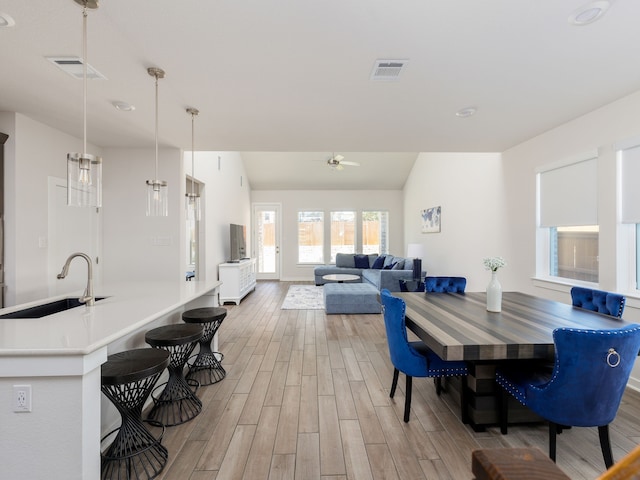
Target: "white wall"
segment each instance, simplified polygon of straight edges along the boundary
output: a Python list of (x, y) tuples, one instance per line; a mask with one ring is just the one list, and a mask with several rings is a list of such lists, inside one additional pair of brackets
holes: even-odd
[[(218, 279), (218, 265), (229, 260), (230, 256), (230, 243), (229, 224), (241, 224), (247, 226), (247, 242), (251, 239), (250, 204), (251, 190), (241, 156), (238, 152), (196, 152), (195, 159), (195, 179), (201, 183), (201, 204), (204, 229), (201, 233), (200, 239), (205, 247), (204, 251), (200, 248), (201, 256), (200, 262), (204, 267), (204, 271), (198, 273), (200, 279)], [(191, 156), (190, 152), (184, 159), (185, 170), (191, 174)]]
[[(103, 247), (100, 263), (104, 283), (124, 279), (157, 280), (184, 278), (184, 254), (186, 246), (184, 202), (185, 186), (185, 171), (182, 152), (176, 148), (160, 148), (159, 153), (159, 177), (168, 181), (170, 198), (169, 217), (161, 218), (146, 217), (146, 181), (155, 176), (155, 149), (99, 148), (89, 144), (88, 152), (103, 157), (103, 215), (102, 238), (98, 239)], [(48, 177), (66, 178), (66, 154), (82, 150), (82, 139), (67, 135), (18, 113), (0, 111), (0, 130), (10, 136), (5, 146), (5, 258), (6, 306), (47, 298), (51, 293), (50, 284), (56, 281), (48, 266)], [(196, 178), (203, 183), (204, 240), (203, 245), (204, 278), (217, 278), (217, 265), (226, 261), (229, 254), (229, 223), (241, 223), (250, 227), (250, 188), (241, 156), (234, 152), (201, 152), (196, 155)], [(58, 294), (77, 290), (77, 283), (66, 280), (56, 284)], [(86, 275), (85, 267), (71, 267), (70, 277)]]
[[(627, 295), (627, 304), (623, 317), (629, 321), (640, 322), (640, 300), (630, 297), (625, 282), (621, 281), (615, 259), (623, 253), (618, 245), (621, 230), (617, 224), (616, 200), (617, 196), (615, 171), (616, 161), (612, 145), (617, 141), (640, 136), (640, 91), (515, 146), (503, 153), (508, 204), (507, 219), (509, 230), (510, 242), (519, 254), (512, 262), (510, 268), (517, 272), (514, 282), (515, 289), (570, 304), (569, 286), (535, 281), (536, 237), (536, 212), (535, 168), (578, 155), (590, 150), (598, 150), (598, 191), (594, 193), (598, 200), (598, 220), (600, 225), (599, 254), (600, 289), (619, 291)], [(630, 383), (633, 388), (640, 389), (640, 366), (637, 361)]]
[(313, 265), (297, 265), (297, 237), (298, 233), (297, 218), (298, 212), (304, 210), (316, 210), (325, 212), (325, 225), (328, 225), (330, 212), (338, 210), (354, 210), (358, 212), (365, 210), (381, 210), (389, 212), (389, 253), (400, 256), (405, 254), (406, 248), (403, 232), (403, 203), (401, 191), (385, 190), (330, 191), (324, 190), (311, 190), (307, 191), (291, 190), (267, 191), (253, 190), (251, 196), (252, 203), (278, 203), (282, 205), (282, 237), (280, 246), (281, 258), (281, 281), (314, 281)]
[[(507, 206), (504, 195), (504, 179), (501, 155), (496, 153), (421, 153), (416, 161), (404, 188), (404, 227), (406, 243), (422, 243), (425, 248), (425, 256), (422, 260), (422, 266), (429, 276), (463, 276), (467, 278), (467, 291), (484, 291), (491, 275), (484, 269), (483, 258), (490, 256), (503, 256), (510, 265), (512, 257), (505, 212)], [(441, 205), (441, 233), (421, 233), (421, 210)], [(513, 289), (514, 270), (508, 267), (499, 272), (499, 279), (504, 289)]]
[[(123, 279), (156, 280), (184, 278), (185, 270), (186, 232), (185, 197), (186, 190), (185, 173), (191, 174), (191, 154), (185, 155), (178, 149), (160, 148), (158, 176), (169, 183), (169, 217), (146, 217), (146, 181), (154, 175), (154, 149), (105, 149), (103, 173), (104, 179), (103, 207), (104, 227), (104, 282), (111, 282)], [(204, 268), (198, 274), (201, 280), (218, 278), (217, 265), (225, 262), (229, 255), (229, 223), (238, 223), (250, 226), (250, 189), (241, 156), (235, 152), (195, 152), (195, 178), (200, 183), (202, 208), (200, 257)]]
[(136, 149), (108, 148), (104, 151), (103, 166), (103, 278), (105, 283), (127, 280), (141, 281), (148, 280), (162, 281), (183, 278), (185, 274), (182, 260), (184, 250), (185, 234), (184, 230), (185, 216), (183, 201), (185, 186), (181, 150), (174, 148), (160, 148), (158, 157), (158, 179), (168, 181), (169, 217), (146, 217), (146, 181), (155, 178), (155, 148)]
[[(6, 285), (5, 296), (7, 306), (49, 297), (49, 284), (56, 281), (49, 269), (48, 254), (48, 176), (66, 178), (66, 153), (82, 150), (82, 140), (65, 134), (18, 113), (4, 112), (0, 114), (0, 130), (10, 135), (5, 147), (5, 281)], [(75, 283), (62, 281), (57, 287), (60, 293), (76, 289)], [(86, 275), (86, 270), (71, 268), (70, 275)], [(95, 155), (102, 155), (101, 150), (88, 144), (88, 151)]]
[[(510, 226), (511, 243), (518, 246), (520, 254), (514, 267), (519, 273), (516, 287), (520, 290), (539, 295), (554, 296), (546, 288), (531, 280), (535, 276), (536, 230), (535, 213), (536, 209), (535, 168), (579, 155), (590, 150), (598, 150), (598, 191), (594, 193), (598, 200), (598, 219), (600, 226), (600, 287), (609, 290), (626, 291), (626, 285), (619, 284), (616, 265), (618, 236), (616, 206), (617, 195), (615, 174), (616, 162), (612, 144), (617, 141), (640, 136), (640, 121), (637, 112), (640, 107), (640, 92), (638, 92), (565, 124), (508, 150), (503, 153), (509, 209), (507, 220)], [(635, 319), (640, 319), (639, 313), (628, 311), (625, 316), (633, 315)], [(563, 299), (568, 302), (567, 297), (563, 295)]]

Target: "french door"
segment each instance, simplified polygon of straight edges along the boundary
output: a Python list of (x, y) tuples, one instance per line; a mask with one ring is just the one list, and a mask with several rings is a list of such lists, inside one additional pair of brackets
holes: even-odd
[(256, 278), (265, 280), (269, 279), (274, 280), (280, 280), (280, 227), (281, 204), (253, 204), (253, 236), (254, 240), (253, 251), (256, 258)]

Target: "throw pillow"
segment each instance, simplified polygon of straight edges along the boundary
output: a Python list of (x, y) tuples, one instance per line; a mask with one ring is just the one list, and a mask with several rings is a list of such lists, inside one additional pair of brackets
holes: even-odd
[(355, 267), (354, 255), (352, 254), (338, 253), (336, 255), (336, 267), (340, 267), (353, 268)]
[(395, 262), (394, 259), (395, 258), (391, 255), (387, 255), (385, 258), (384, 265), (384, 267), (386, 267), (390, 265)]
[(369, 269), (369, 259), (367, 255), (363, 254), (357, 254), (354, 256), (355, 264), (355, 268), (368, 269)]
[(374, 269), (382, 269), (384, 265), (385, 257), (386, 256), (380, 256), (378, 257), (377, 257), (373, 264), (371, 268)]
[(401, 261), (399, 261), (393, 264), (392, 269), (393, 270), (403, 270), (404, 268), (405, 261), (403, 260)]
[(387, 270), (391, 270), (395, 268), (396, 263), (393, 263), (389, 265), (383, 267), (383, 269)]

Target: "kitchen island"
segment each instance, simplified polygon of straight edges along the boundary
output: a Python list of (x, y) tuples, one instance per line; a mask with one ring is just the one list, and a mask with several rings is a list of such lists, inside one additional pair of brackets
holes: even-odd
[[(81, 306), (40, 318), (1, 318), (4, 314), (74, 295), (64, 295), (0, 310), (0, 442), (0, 462), (3, 478), (33, 478), (95, 480), (100, 478), (100, 438), (113, 427), (119, 416), (101, 393), (100, 367), (110, 354), (129, 349), (148, 347), (144, 341), (144, 332), (161, 325), (180, 322), (182, 311), (192, 308), (218, 305), (217, 297), (220, 281), (196, 281), (154, 282), (108, 285), (96, 289), (96, 296), (105, 297), (92, 307)], [(31, 389), (31, 412), (14, 412), (13, 398), (15, 385), (28, 385)]]

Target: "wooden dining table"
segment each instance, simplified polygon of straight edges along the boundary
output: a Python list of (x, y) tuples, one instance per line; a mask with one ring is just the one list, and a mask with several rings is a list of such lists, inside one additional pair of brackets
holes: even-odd
[(393, 293), (406, 302), (406, 326), (444, 360), (509, 360), (554, 358), (553, 329), (561, 327), (596, 329), (621, 328), (630, 322), (595, 312), (574, 307), (570, 305), (518, 292), (503, 292), (502, 312), (490, 312), (486, 310), (486, 294), (482, 292), (466, 293)]
[[(489, 312), (486, 308), (486, 296), (485, 292), (453, 293), (424, 293), (394, 292), (393, 295), (402, 298), (406, 304), (406, 326), (443, 360), (466, 360), (469, 366), (469, 374), (467, 381), (468, 419), (475, 429), (480, 429), (484, 426), (497, 423), (496, 387), (494, 382), (495, 368), (498, 364), (538, 359), (554, 360), (553, 330), (560, 327), (592, 329), (609, 329), (620, 328), (631, 323), (617, 318), (554, 301), (518, 292), (503, 292), (502, 312)], [(520, 410), (510, 411), (510, 421), (531, 421), (537, 419), (520, 406)], [(463, 384), (451, 379), (454, 390)], [(458, 391), (457, 400), (461, 397)]]

